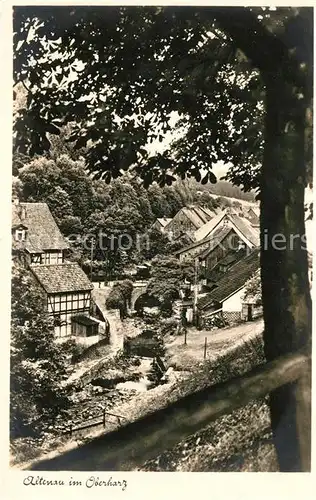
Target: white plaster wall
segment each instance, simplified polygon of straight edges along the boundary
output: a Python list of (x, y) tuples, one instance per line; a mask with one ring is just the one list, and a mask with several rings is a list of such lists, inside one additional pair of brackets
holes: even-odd
[(224, 313), (224, 311), (235, 312), (241, 312), (242, 308), (242, 297), (244, 293), (244, 288), (242, 288), (242, 289), (238, 291), (230, 297), (225, 301), (223, 302), (222, 309)]
[(80, 337), (78, 336), (74, 337), (77, 343), (78, 343), (87, 347), (94, 344), (99, 342), (101, 340), (101, 336), (99, 335), (93, 335), (95, 336), (85, 337)]

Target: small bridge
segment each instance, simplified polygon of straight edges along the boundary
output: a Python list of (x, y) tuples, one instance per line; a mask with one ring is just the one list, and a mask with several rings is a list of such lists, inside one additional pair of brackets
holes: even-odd
[[(109, 286), (97, 287), (96, 286), (92, 292), (92, 296), (105, 318), (109, 319), (110, 327), (111, 331), (111, 311), (107, 310), (105, 305), (106, 299), (111, 291), (113, 284), (118, 282), (114, 282)], [(139, 297), (147, 292), (148, 281), (135, 281), (133, 284), (133, 289), (130, 304), (130, 309), (134, 311), (136, 301)], [(112, 334), (113, 332), (113, 323), (112, 325)]]
[(149, 281), (135, 281), (133, 285), (134, 285), (131, 300), (130, 307), (133, 311), (135, 306), (136, 301), (139, 297), (147, 292), (148, 282)]

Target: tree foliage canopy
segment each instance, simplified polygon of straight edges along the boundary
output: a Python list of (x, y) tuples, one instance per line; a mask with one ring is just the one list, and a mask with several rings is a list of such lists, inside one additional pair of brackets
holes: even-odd
[(260, 270), (258, 270), (245, 284), (245, 286), (243, 298), (246, 302), (251, 301), (254, 305), (259, 306), (263, 305), (262, 304), (262, 296), (261, 283)]
[(10, 402), (11, 422), (11, 435), (17, 436), (40, 431), (43, 424), (53, 420), (57, 413), (66, 408), (68, 403), (67, 393), (62, 384), (63, 378), (66, 374), (66, 349), (55, 342), (53, 324), (45, 311), (44, 298), (36, 287), (28, 271), (16, 266), (13, 268), (12, 283), (12, 310), (11, 333), (11, 398)]
[(186, 280), (193, 283), (194, 277), (194, 264), (190, 261), (186, 261), (182, 263), (176, 258), (171, 256), (158, 256), (152, 261), (151, 276), (148, 286), (148, 294), (156, 298), (162, 303), (168, 302), (172, 304), (179, 296), (180, 287)]
[[(60, 125), (74, 122), (70, 139), (77, 149), (87, 146), (87, 163), (90, 171), (108, 181), (131, 167), (142, 179), (146, 186), (157, 180), (160, 185), (171, 184), (175, 175), (194, 178), (203, 183), (216, 181), (211, 167), (219, 160), (233, 163), (229, 178), (247, 190), (258, 186), (263, 147), (263, 101), (265, 87), (258, 69), (268, 72), (282, 61), (282, 68), (298, 89), (306, 86), (306, 76), (310, 74), (305, 48), (311, 41), (310, 10), (285, 8), (272, 11), (268, 9), (169, 7), (17, 7), (14, 16), (14, 75), (16, 83), (22, 81), (28, 89), (27, 107), (17, 112), (15, 146), (21, 153), (41, 154), (49, 148), (47, 133), (58, 134)], [(149, 141), (163, 140), (164, 134), (175, 130), (179, 133), (168, 149), (161, 153), (149, 155), (147, 147)], [(251, 64), (242, 52), (246, 46), (247, 57), (251, 56)], [(296, 69), (299, 64), (305, 65), (300, 74)], [(298, 40), (303, 28), (304, 39)]]

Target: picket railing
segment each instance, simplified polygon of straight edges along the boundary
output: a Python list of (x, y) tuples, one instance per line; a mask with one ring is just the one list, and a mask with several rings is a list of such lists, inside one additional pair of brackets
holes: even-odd
[(71, 436), (76, 435), (76, 433), (102, 425), (105, 427), (106, 423), (108, 417), (114, 417), (120, 427), (123, 421), (127, 421), (127, 418), (121, 415), (115, 414), (107, 411), (103, 409), (104, 410), (93, 417), (87, 419), (83, 422), (75, 424), (73, 421), (63, 433), (65, 435), (69, 434)]
[(310, 357), (301, 352), (287, 355), (259, 367), (252, 371), (232, 380), (209, 387), (184, 397), (168, 406), (107, 434), (102, 435), (79, 447), (49, 460), (44, 460), (33, 464), (30, 470), (134, 470), (139, 467), (147, 460), (155, 457), (206, 426), (224, 414), (229, 413), (235, 409), (263, 396), (286, 384), (297, 382), (297, 397), (298, 413), (297, 418), (298, 436), (301, 453), (301, 471), (310, 471), (310, 436), (307, 426), (309, 402), (308, 378), (310, 373)]

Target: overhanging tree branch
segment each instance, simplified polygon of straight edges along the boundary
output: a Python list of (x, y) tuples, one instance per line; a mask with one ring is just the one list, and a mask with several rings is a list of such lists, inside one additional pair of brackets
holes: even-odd
[[(291, 47), (287, 46), (282, 40), (269, 30), (260, 22), (255, 14), (248, 8), (237, 7), (229, 9), (229, 16), (226, 8), (212, 8), (206, 9), (200, 9), (199, 12), (202, 19), (215, 19), (221, 28), (227, 33), (250, 60), (254, 66), (264, 73), (277, 73), (282, 72), (284, 78), (299, 88), (304, 90), (308, 85), (308, 78), (305, 72), (300, 70), (300, 64), (305, 60), (309, 61), (311, 57), (309, 53), (312, 46), (308, 40), (302, 40), (302, 50), (299, 58), (294, 51), (292, 56), (289, 50)], [(309, 17), (306, 14), (304, 21)]]

